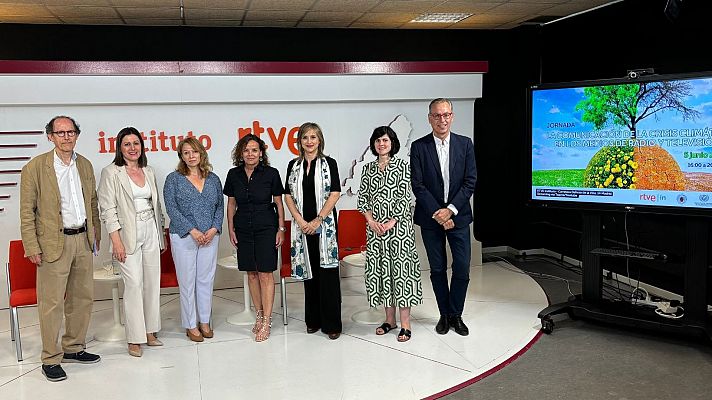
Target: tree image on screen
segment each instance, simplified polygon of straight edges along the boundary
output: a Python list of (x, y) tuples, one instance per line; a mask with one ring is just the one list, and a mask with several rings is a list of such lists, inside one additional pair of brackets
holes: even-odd
[(576, 110), (583, 112), (582, 120), (593, 124), (596, 129), (601, 129), (609, 124), (625, 127), (631, 132), (631, 139), (636, 139), (636, 126), (641, 120), (667, 110), (676, 110), (684, 121), (693, 120), (701, 114), (685, 104), (683, 100), (691, 94), (691, 87), (688, 83), (681, 81), (664, 81), (657, 82), (588, 87), (584, 89), (585, 99), (577, 103)]
[[(696, 119), (701, 113), (685, 105), (684, 100), (691, 92), (691, 85), (681, 81), (671, 82), (638, 83), (584, 88), (585, 98), (576, 105), (576, 110), (582, 112), (582, 121), (590, 123), (598, 130), (608, 125), (614, 125), (627, 128), (631, 135), (630, 140), (636, 140), (636, 125), (642, 120), (651, 116), (657, 118), (656, 114), (666, 111), (676, 111), (684, 121)], [(678, 164), (668, 151), (658, 146), (627, 146), (607, 146), (600, 149), (590, 160), (584, 173), (584, 186), (598, 188), (629, 189), (685, 190), (685, 177)]]

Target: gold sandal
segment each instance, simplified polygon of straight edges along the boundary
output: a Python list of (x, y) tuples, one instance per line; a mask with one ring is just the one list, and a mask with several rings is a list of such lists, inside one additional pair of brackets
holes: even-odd
[(256, 311), (256, 321), (252, 329), (252, 333), (256, 335), (260, 330), (262, 325), (263, 315), (263, 309), (262, 311), (261, 309)]
[(272, 317), (270, 316), (268, 317), (263, 317), (263, 321), (260, 329), (256, 335), (255, 337), (255, 341), (257, 342), (261, 342), (266, 340), (269, 338), (271, 331)]

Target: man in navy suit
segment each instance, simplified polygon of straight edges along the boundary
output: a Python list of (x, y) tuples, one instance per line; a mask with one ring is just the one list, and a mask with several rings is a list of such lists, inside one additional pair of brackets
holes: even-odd
[[(469, 226), (473, 220), (470, 199), (474, 191), (476, 180), (476, 171), (473, 142), (468, 138), (451, 132), (451, 125), (454, 118), (451, 100), (439, 98), (432, 101), (429, 106), (428, 119), (433, 132), (413, 142), (410, 151), (412, 188), (416, 198), (414, 221), (420, 228), (431, 270), (430, 275), (440, 314), (440, 318), (436, 326), (436, 333), (445, 334), (451, 329), (463, 336), (469, 335), (469, 331), (461, 317), (463, 310), (469, 279), (469, 271), (471, 255), (471, 242)], [(453, 259), (452, 266), (452, 278), (449, 286), (447, 279), (447, 259), (445, 245), (446, 239), (450, 246)]]

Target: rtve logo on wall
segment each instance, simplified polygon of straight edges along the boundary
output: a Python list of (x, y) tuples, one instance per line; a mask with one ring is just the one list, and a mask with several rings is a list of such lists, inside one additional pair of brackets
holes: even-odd
[[(237, 128), (237, 137), (235, 142), (246, 135), (253, 134), (265, 141), (268, 147), (278, 151), (284, 146), (285, 142), (289, 151), (295, 155), (298, 155), (298, 150), (296, 146), (299, 127), (295, 126), (290, 128), (283, 126), (277, 129), (270, 127), (263, 127), (260, 121), (254, 120), (251, 127), (241, 127)], [(175, 151), (179, 142), (185, 137), (196, 137), (207, 150), (210, 150), (212, 143), (212, 139), (209, 133), (197, 135), (191, 130), (184, 135), (169, 135), (162, 131), (151, 130), (147, 133), (141, 132), (143, 138), (145, 143), (145, 148), (147, 152), (162, 152)], [(98, 132), (99, 154), (114, 153), (116, 149), (116, 136), (107, 134), (102, 130)], [(267, 133), (267, 138), (262, 134)]]

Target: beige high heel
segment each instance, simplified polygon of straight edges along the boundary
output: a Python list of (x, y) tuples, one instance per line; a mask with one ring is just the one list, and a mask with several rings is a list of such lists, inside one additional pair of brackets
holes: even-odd
[[(129, 343), (128, 346), (128, 352), (131, 356), (136, 357), (141, 357), (142, 355), (142, 349), (140, 345), (141, 344), (135, 344)], [(132, 346), (136, 346), (134, 347), (132, 349)]]
[(261, 309), (256, 311), (256, 321), (252, 329), (252, 333), (256, 335), (260, 330), (262, 325), (263, 315), (264, 317), (263, 310), (261, 310)]
[(158, 339), (157, 338), (154, 333), (148, 333), (147, 336), (147, 345), (150, 346), (163, 346), (163, 343)]
[(269, 338), (271, 331), (272, 317), (270, 316), (268, 317), (263, 317), (263, 321), (260, 329), (257, 333), (255, 337), (255, 341), (257, 342), (261, 342), (266, 340)]

